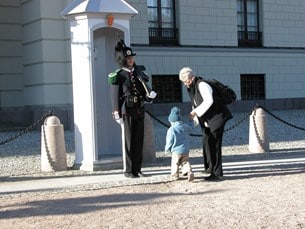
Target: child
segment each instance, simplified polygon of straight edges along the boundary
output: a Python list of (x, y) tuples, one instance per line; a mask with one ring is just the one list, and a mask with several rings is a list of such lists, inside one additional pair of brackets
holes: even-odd
[(194, 126), (193, 122), (190, 121), (190, 124), (186, 124), (182, 122), (182, 119), (180, 109), (177, 107), (173, 107), (167, 120), (171, 123), (171, 127), (168, 129), (166, 137), (165, 153), (172, 153), (171, 166), (171, 176), (176, 179), (180, 178), (179, 177), (179, 167), (181, 166), (182, 175), (187, 174), (188, 176), (188, 181), (194, 181), (194, 175), (191, 166), (189, 162), (189, 135)]

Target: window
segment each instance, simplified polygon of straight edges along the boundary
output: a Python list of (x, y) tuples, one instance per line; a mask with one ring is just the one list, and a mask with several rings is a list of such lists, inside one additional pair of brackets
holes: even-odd
[(265, 99), (265, 75), (263, 74), (242, 74), (240, 75), (241, 87), (241, 100), (258, 100)]
[(175, 7), (174, 0), (147, 0), (148, 11), (149, 33), (149, 38), (150, 44), (156, 44), (177, 45), (178, 43), (178, 33), (176, 28), (175, 19)]
[(258, 4), (258, 0), (237, 0), (237, 7), (238, 29), (238, 45), (241, 46), (249, 46), (258, 47), (262, 46), (262, 36), (260, 31), (259, 33), (259, 21), (258, 8), (259, 8)]
[(153, 75), (152, 78), (152, 89), (158, 93), (158, 95), (154, 101), (154, 103), (169, 103), (182, 102), (182, 85), (180, 80), (179, 79), (178, 75)]

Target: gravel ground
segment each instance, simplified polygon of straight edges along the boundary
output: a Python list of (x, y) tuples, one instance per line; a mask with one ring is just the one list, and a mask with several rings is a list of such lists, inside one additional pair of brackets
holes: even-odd
[[(263, 154), (249, 153), (248, 148), (249, 119), (248, 118), (235, 128), (225, 133), (223, 144), (223, 161), (227, 164), (224, 168), (224, 180), (220, 182), (205, 182), (203, 173), (195, 172), (195, 181), (191, 183), (182, 178), (176, 181), (167, 181), (153, 184), (100, 188), (93, 190), (86, 187), (75, 191), (68, 190), (56, 193), (52, 192), (36, 193), (5, 198), (1, 198), (0, 207), (0, 228), (154, 228), (305, 228), (305, 197), (304, 193), (305, 185), (305, 161), (297, 161), (296, 158), (305, 158), (305, 132), (282, 123), (268, 115), (267, 117), (270, 152)], [(22, 177), (49, 176), (50, 173), (40, 173), (40, 132), (33, 131), (24, 135), (13, 142), (0, 146), (0, 181), (7, 180), (11, 177)], [(169, 166), (170, 158), (162, 153), (165, 142), (166, 128), (154, 120), (155, 143), (157, 160), (152, 163), (143, 166)], [(305, 127), (304, 110), (273, 111), (273, 113), (285, 121), (299, 127)], [(201, 164), (201, 137), (191, 137), (191, 164)], [(74, 139), (73, 132), (66, 131), (65, 135), (68, 165), (72, 167), (74, 158)], [(227, 123), (228, 128), (246, 116), (246, 113), (236, 113), (233, 120)], [(71, 170), (61, 173), (55, 173), (59, 176), (86, 174), (86, 172)], [(17, 132), (2, 132), (0, 138), (1, 142)], [(198, 127), (193, 133), (201, 134)], [(157, 117), (165, 122), (167, 117)], [(291, 159), (279, 162), (281, 158)]]
[[(0, 145), (0, 178), (6, 176), (11, 176), (41, 174), (40, 169), (41, 143), (41, 135), (40, 131), (32, 131), (23, 135), (15, 140), (4, 145)], [(249, 138), (249, 119), (246, 113), (235, 113), (233, 119), (229, 121), (226, 127), (228, 129), (246, 117), (244, 121), (231, 130), (225, 132), (223, 142), (223, 161), (234, 160), (234, 156), (246, 155), (252, 157), (255, 156), (249, 152), (248, 148)], [(268, 115), (267, 116), (267, 126), (271, 152), (278, 149), (282, 150), (294, 148), (305, 148), (305, 131), (300, 130), (289, 126)], [(167, 127), (154, 120), (154, 133), (157, 162), (162, 163), (164, 158), (169, 158), (163, 152)], [(290, 110), (286, 111), (274, 111), (273, 114), (287, 122), (299, 127), (305, 127), (305, 121), (304, 110)], [(75, 158), (74, 151), (74, 135), (72, 131), (65, 131), (65, 137), (67, 156), (67, 161), (68, 167), (72, 167)], [(191, 156), (201, 156), (202, 146), (201, 137), (194, 136), (190, 138), (191, 142)], [(5, 131), (0, 133), (0, 142), (1, 142), (15, 135), (17, 131), (9, 132)], [(167, 117), (159, 115), (158, 119), (168, 125)], [(196, 127), (193, 133), (195, 135), (200, 135), (200, 128)], [(76, 173), (78, 171), (68, 171)], [(166, 164), (169, 161), (165, 160)], [(242, 158), (247, 159), (246, 156)]]

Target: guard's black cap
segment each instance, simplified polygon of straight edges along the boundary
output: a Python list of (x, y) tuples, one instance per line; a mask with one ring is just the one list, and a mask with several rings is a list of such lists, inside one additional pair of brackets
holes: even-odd
[(132, 49), (128, 47), (124, 47), (126, 48), (123, 48), (123, 53), (124, 57), (133, 56), (137, 55), (132, 51)]

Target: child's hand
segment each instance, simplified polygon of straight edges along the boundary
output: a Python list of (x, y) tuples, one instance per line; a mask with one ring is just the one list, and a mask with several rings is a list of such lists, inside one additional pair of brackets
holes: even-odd
[(195, 112), (193, 111), (192, 110), (189, 114), (189, 119), (191, 119), (191, 120), (195, 118), (193, 117), (197, 117)]

